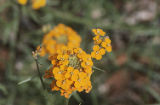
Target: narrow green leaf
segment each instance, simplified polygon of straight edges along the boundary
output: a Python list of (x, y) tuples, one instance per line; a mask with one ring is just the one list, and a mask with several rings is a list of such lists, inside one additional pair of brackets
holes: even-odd
[(18, 83), (18, 85), (24, 84), (25, 83), (31, 81), (32, 77), (30, 77)]
[(146, 87), (146, 90), (157, 100), (160, 104), (160, 96), (155, 90), (150, 87)]
[(1, 84), (0, 85), (0, 91), (1, 91), (6, 95), (8, 93), (5, 86)]
[(106, 71), (99, 68), (95, 66), (93, 66), (93, 69), (98, 70), (102, 72), (106, 72)]

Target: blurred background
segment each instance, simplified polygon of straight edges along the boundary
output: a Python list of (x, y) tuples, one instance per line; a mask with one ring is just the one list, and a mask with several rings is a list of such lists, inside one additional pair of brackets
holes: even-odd
[[(160, 0), (47, 0), (47, 5), (39, 10), (33, 10), (30, 5), (21, 6), (16, 0), (0, 0), (0, 105), (66, 105), (66, 99), (62, 96), (60, 96), (58, 92), (48, 95), (43, 89), (36, 70), (36, 65), (31, 52), (36, 49), (36, 46), (40, 44), (45, 33), (44, 32), (47, 26), (53, 27), (59, 23), (62, 23), (71, 27), (81, 35), (82, 41), (81, 46), (85, 51), (90, 52), (93, 41), (92, 42), (93, 35), (91, 31), (92, 28), (100, 28), (104, 29), (112, 40), (113, 51), (105, 55), (102, 60), (94, 63), (96, 67), (106, 71), (94, 70), (92, 77), (92, 91), (88, 94), (84, 92), (73, 95), (69, 100), (68, 105), (160, 105)], [(40, 69), (43, 75), (49, 64), (44, 59), (40, 59)]]

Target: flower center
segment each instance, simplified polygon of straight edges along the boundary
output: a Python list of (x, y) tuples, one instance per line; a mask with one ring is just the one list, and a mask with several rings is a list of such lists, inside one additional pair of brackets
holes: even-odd
[(65, 44), (66, 45), (68, 41), (67, 36), (66, 35), (62, 35), (58, 37), (57, 36), (56, 40), (58, 44)]
[(67, 65), (75, 68), (73, 69), (80, 69), (81, 67), (81, 63), (79, 58), (75, 55), (70, 55), (69, 60), (69, 64)]

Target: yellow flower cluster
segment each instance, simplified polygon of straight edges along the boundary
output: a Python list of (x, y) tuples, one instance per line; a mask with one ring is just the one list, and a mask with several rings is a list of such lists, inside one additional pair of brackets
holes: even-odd
[(38, 9), (45, 6), (46, 4), (46, 0), (32, 0), (32, 8), (34, 9)]
[(96, 36), (92, 39), (94, 40), (93, 52), (90, 53), (92, 54), (88, 54), (80, 48), (80, 44), (81, 40), (80, 36), (72, 29), (70, 27), (66, 26), (63, 24), (59, 24), (55, 27), (48, 33), (44, 36), (41, 47), (39, 46), (37, 49), (38, 55), (43, 56), (47, 54), (49, 55), (49, 60), (51, 61), (52, 67), (48, 70), (46, 70), (44, 78), (52, 78), (52, 80), (51, 87), (52, 91), (60, 91), (62, 96), (65, 96), (67, 99), (74, 91), (78, 91), (80, 92), (84, 90), (88, 93), (91, 89), (92, 87), (90, 79), (92, 72), (92, 67), (93, 65), (92, 58), (96, 58), (99, 61), (106, 52), (111, 52), (112, 48), (111, 45), (111, 41), (108, 37), (104, 35), (106, 34), (103, 30), (99, 29), (94, 29), (92, 30), (95, 35)]
[(96, 58), (94, 59), (99, 60), (103, 57), (101, 56), (104, 55), (106, 51), (109, 52), (113, 51), (112, 50), (111, 41), (109, 37), (104, 35), (107, 34), (101, 29), (92, 29), (92, 31), (95, 35), (95, 37), (93, 37), (94, 43), (95, 45), (93, 47), (93, 51), (91, 53), (92, 58)]
[[(32, 8), (34, 9), (38, 9), (45, 6), (46, 4), (46, 0), (32, 0)], [(28, 1), (29, 0), (18, 0), (18, 3), (22, 5), (26, 5)]]
[(55, 90), (58, 91), (58, 89), (61, 93), (61, 95), (66, 96), (64, 97), (69, 98), (70, 94), (74, 91), (78, 91), (80, 92), (84, 90), (87, 92), (89, 92), (90, 91), (92, 87), (90, 79), (90, 77), (92, 73), (92, 67), (93, 63), (91, 57), (91, 55), (84, 52), (81, 48), (63, 47), (62, 48), (57, 50), (57, 54), (54, 55), (49, 58), (51, 61), (53, 65), (53, 67), (48, 70), (45, 74), (45, 78), (55, 77), (51, 85), (52, 90), (55, 91)]
[[(73, 47), (78, 47), (80, 46), (81, 38), (73, 29), (69, 27), (64, 25), (65, 24), (60, 24), (55, 27), (48, 33), (44, 36), (42, 43), (40, 54), (40, 56), (43, 56), (47, 54), (52, 55), (54, 55), (58, 49), (64, 47), (62, 46)], [(39, 47), (38, 48), (39, 50)]]
[(26, 5), (27, 1), (28, 0), (18, 0), (18, 3), (22, 5)]

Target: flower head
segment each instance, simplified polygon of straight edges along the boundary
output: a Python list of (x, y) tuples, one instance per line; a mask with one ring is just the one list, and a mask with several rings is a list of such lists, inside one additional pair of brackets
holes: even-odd
[(46, 0), (32, 0), (32, 8), (34, 9), (38, 9), (45, 6), (46, 4)]
[(64, 47), (64, 46), (71, 47), (79, 47), (80, 45), (81, 39), (79, 35), (71, 28), (67, 26), (66, 26), (63, 24), (59, 24), (59, 25), (53, 28), (49, 33), (45, 35), (43, 39), (42, 46), (40, 54), (40, 56), (44, 56), (45, 54), (54, 55), (58, 49)]
[(51, 87), (53, 91), (56, 90), (56, 91), (59, 90), (61, 91), (61, 95), (65, 96), (67, 99), (73, 91), (78, 91), (80, 92), (84, 90), (87, 92), (89, 92), (90, 91), (92, 87), (91, 84), (90, 77), (92, 73), (92, 67), (93, 63), (90, 55), (85, 52), (80, 48), (64, 47), (62, 48), (57, 50), (57, 54), (54, 55), (50, 57), (51, 63), (52, 61), (53, 66), (51, 69), (46, 72), (45, 76), (46, 78), (53, 77), (54, 77)]
[(19, 4), (23, 5), (27, 5), (26, 4), (28, 0), (17, 0)]
[(94, 43), (95, 45), (93, 47), (93, 51), (91, 53), (92, 58), (94, 58), (98, 60), (99, 60), (103, 57), (101, 56), (104, 55), (106, 51), (109, 52), (113, 51), (112, 50), (111, 41), (109, 37), (104, 35), (107, 34), (101, 29), (92, 29), (92, 31), (95, 35), (95, 37), (93, 37)]

